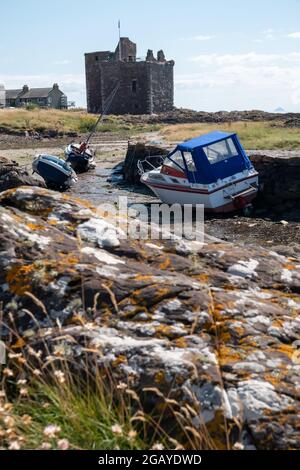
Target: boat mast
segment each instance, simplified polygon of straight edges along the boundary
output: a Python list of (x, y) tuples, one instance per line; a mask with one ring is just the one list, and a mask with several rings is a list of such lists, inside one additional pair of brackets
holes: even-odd
[(119, 19), (118, 23), (119, 37), (119, 59), (121, 62), (122, 58), (121, 45), (121, 23)]

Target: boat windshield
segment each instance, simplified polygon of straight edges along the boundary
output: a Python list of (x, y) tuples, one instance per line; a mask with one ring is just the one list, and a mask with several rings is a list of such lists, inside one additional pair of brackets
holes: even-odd
[(185, 151), (183, 153), (186, 165), (189, 172), (195, 172), (197, 171), (193, 157), (191, 152)]
[(179, 169), (183, 171), (185, 171), (184, 168), (185, 168), (182, 154), (180, 150), (178, 150), (174, 152), (174, 153), (167, 156), (164, 162), (164, 165), (178, 170)]
[(231, 158), (237, 156), (239, 153), (234, 142), (231, 137), (227, 139), (209, 145), (203, 148), (203, 152), (204, 151), (211, 165)]

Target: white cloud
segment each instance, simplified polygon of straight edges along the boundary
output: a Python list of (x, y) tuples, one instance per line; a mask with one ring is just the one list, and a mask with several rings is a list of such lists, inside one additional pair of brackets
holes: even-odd
[(195, 93), (200, 90), (206, 90), (203, 94), (219, 101), (219, 108), (223, 110), (222, 102), (237, 101), (237, 96), (241, 96), (239, 109), (244, 109), (249, 101), (254, 106), (265, 106), (259, 103), (270, 102), (270, 109), (274, 109), (279, 104), (289, 109), (300, 105), (300, 52), (293, 52), (286, 54), (261, 54), (253, 52), (242, 54), (203, 54), (189, 59), (199, 71), (189, 74), (176, 75), (175, 81), (177, 93)]
[(189, 41), (208, 41), (214, 38), (216, 36), (208, 35), (198, 35), (191, 37), (187, 38), (183, 38), (180, 40)]
[(189, 58), (190, 61), (198, 63), (202, 66), (216, 65), (220, 66), (239, 65), (237, 66), (246, 65), (257, 65), (278, 64), (278, 62), (283, 62), (300, 61), (300, 53), (296, 52), (285, 54), (262, 54), (254, 52), (250, 52), (243, 54), (219, 54), (215, 53), (211, 54), (204, 54), (196, 56)]
[(287, 37), (296, 39), (300, 39), (300, 32), (293, 32), (295, 33), (291, 33), (287, 35)]
[(210, 40), (214, 38), (214, 36), (204, 35), (198, 35), (194, 37), (193, 40), (198, 41), (205, 41)]
[(275, 30), (273, 28), (269, 28), (265, 30), (262, 33), (264, 37), (265, 40), (274, 40), (275, 38)]
[(67, 65), (71, 63), (72, 62), (68, 59), (61, 59), (63, 60), (58, 60), (51, 63), (54, 65)]

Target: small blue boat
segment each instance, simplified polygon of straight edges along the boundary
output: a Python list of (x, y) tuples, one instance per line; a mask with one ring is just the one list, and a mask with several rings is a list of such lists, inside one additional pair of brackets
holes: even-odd
[(77, 182), (77, 178), (76, 174), (70, 165), (66, 161), (54, 156), (42, 154), (36, 157), (32, 164), (33, 172), (39, 174), (45, 181), (47, 186), (52, 189), (56, 189), (63, 190), (67, 189)]

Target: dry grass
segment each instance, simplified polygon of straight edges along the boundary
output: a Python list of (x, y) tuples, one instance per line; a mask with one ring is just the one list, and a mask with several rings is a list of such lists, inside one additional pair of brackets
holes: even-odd
[(82, 111), (74, 112), (54, 110), (33, 109), (35, 110), (18, 109), (0, 110), (0, 126), (10, 129), (19, 130), (42, 130), (51, 129), (64, 132), (78, 131), (81, 123), (86, 121), (86, 119), (90, 119), (95, 123), (95, 118)]
[[(82, 133), (89, 132), (93, 127), (98, 117), (81, 110), (73, 110), (65, 111), (49, 109), (37, 109), (32, 110), (20, 109), (8, 109), (0, 110), (0, 127), (8, 131), (33, 131), (42, 132), (52, 130), (63, 133), (72, 132), (78, 132)], [(116, 116), (107, 116), (102, 124), (98, 128), (98, 132), (111, 132), (122, 133), (128, 135), (139, 132), (155, 130), (157, 126), (144, 124), (138, 125), (127, 122), (120, 117)]]
[(282, 149), (289, 150), (300, 149), (300, 134), (298, 129), (285, 128), (282, 123), (266, 122), (236, 122), (232, 123), (219, 124), (211, 123), (198, 123), (171, 125), (163, 127), (161, 133), (166, 140), (174, 142), (180, 142), (216, 130), (221, 130), (229, 132), (237, 132), (243, 145), (248, 149), (259, 149), (263, 150)]
[[(129, 383), (123, 383), (115, 380), (114, 375), (110, 369), (99, 365), (99, 351), (93, 351), (87, 346), (83, 348), (81, 358), (74, 358), (67, 346), (61, 347), (57, 346), (50, 352), (50, 329), (45, 332), (28, 310), (38, 328), (35, 334), (35, 346), (27, 346), (25, 340), (20, 336), (15, 328), (11, 328), (0, 319), (0, 327), (4, 326), (10, 333), (13, 346), (7, 348), (8, 361), (6, 365), (0, 369), (0, 450), (38, 449), (121, 450), (137, 449), (198, 450), (213, 450), (230, 448), (227, 424), (221, 421), (218, 425), (217, 438), (212, 437), (201, 416), (201, 407), (197, 398), (191, 390), (185, 390), (189, 397), (188, 403), (183, 404), (163, 394), (155, 385), (142, 389), (143, 402)], [(145, 410), (147, 403), (158, 403), (151, 412)], [(77, 343), (76, 338), (69, 335), (73, 347)], [(58, 327), (52, 327), (54, 337)], [(149, 401), (144, 399), (150, 393)], [(12, 325), (14, 320), (10, 314)]]

